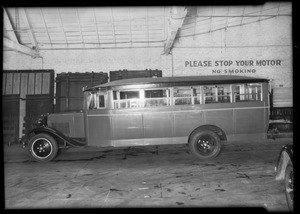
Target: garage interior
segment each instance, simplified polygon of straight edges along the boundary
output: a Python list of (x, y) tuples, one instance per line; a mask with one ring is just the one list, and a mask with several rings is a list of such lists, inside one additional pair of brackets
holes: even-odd
[[(272, 211), (286, 211), (287, 207), (282, 184), (274, 179), (274, 167), (282, 145), (293, 142), (292, 13), (292, 4), (288, 2), (267, 2), (261, 5), (121, 7), (3, 7), (3, 74), (2, 101), (5, 201), (5, 208), (11, 209), (28, 208), (85, 208), (150, 207), (259, 207)], [(38, 163), (31, 161), (28, 156), (27, 148), (23, 148), (21, 141), (34, 126), (37, 119), (43, 114), (81, 111), (83, 107), (83, 88), (123, 79), (145, 77), (164, 77), (214, 75), (232, 75), (230, 74), (270, 79), (270, 112), (268, 138), (262, 142), (243, 142), (226, 143), (220, 156), (210, 161), (199, 161), (191, 156), (186, 146), (167, 146), (120, 149), (70, 149), (61, 152), (54, 162)], [(212, 61), (211, 67), (202, 63)]]

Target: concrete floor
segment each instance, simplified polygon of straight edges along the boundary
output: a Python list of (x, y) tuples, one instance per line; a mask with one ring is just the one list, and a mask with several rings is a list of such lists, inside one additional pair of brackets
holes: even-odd
[(22, 148), (4, 148), (5, 209), (32, 208), (78, 208), (137, 207), (141, 208), (150, 207), (263, 207), (270, 211), (288, 211), (285, 198), (283, 182), (275, 181), (274, 174), (274, 168), (281, 146), (287, 143), (292, 143), (292, 138), (279, 139), (245, 143), (237, 142), (223, 145), (221, 153), (217, 158), (207, 161), (199, 160), (190, 154), (186, 145), (168, 146), (159, 146), (157, 151), (155, 147), (138, 147), (126, 152), (126, 149), (96, 149), (91, 148), (81, 149), (71, 149), (64, 151), (54, 161), (46, 163), (31, 162), (27, 155)]

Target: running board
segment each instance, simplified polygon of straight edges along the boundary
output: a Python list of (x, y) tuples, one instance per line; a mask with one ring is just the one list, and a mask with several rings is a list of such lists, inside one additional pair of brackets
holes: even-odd
[(85, 142), (74, 139), (69, 138), (68, 142), (67, 140), (67, 144), (68, 144), (75, 147), (85, 147), (86, 145), (86, 143)]

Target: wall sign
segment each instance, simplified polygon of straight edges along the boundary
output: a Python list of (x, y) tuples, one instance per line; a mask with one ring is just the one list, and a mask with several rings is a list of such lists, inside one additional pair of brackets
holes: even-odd
[(222, 74), (245, 73), (256, 73), (256, 67), (275, 66), (281, 66), (282, 62), (282, 60), (276, 59), (264, 59), (262, 60), (214, 60), (200, 61), (202, 60), (196, 61), (198, 60), (190, 61), (185, 61), (185, 67), (196, 68), (204, 68), (211, 67), (212, 73), (213, 74), (219, 74), (224, 73)]

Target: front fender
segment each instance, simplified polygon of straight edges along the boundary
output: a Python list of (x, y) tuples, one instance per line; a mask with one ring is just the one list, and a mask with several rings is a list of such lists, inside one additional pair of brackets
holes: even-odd
[[(78, 145), (78, 142), (76, 142), (67, 136), (65, 135), (61, 132), (53, 128), (48, 127), (44, 126), (40, 126), (42, 127), (37, 127), (33, 129), (28, 133), (28, 137), (26, 137), (27, 142), (28, 141), (31, 135), (32, 137), (33, 133), (35, 135), (40, 133), (44, 133), (48, 134), (56, 139), (57, 139), (58, 146), (61, 147), (74, 146), (72, 147), (81, 146), (83, 145)], [(24, 146), (24, 143), (23, 144)]]

